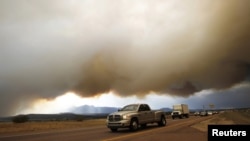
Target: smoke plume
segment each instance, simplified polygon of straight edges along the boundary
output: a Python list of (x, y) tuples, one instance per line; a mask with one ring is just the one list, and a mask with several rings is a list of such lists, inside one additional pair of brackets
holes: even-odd
[(141, 98), (152, 91), (161, 94), (186, 97), (205, 89), (213, 89), (218, 90), (230, 88), (235, 85), (249, 80), (250, 58), (250, 4), (248, 0), (237, 1), (233, 0), (223, 1), (218, 0), (196, 1), (127, 1), (106, 0), (102, 1), (54, 1), (42, 0), (38, 1), (20, 0), (2, 0), (0, 6), (0, 92), (1, 96), (0, 103), (0, 115), (7, 115), (20, 108), (27, 106), (32, 99), (41, 98), (52, 98), (71, 90), (84, 97), (94, 96), (105, 92), (112, 91), (121, 96), (136, 95)]

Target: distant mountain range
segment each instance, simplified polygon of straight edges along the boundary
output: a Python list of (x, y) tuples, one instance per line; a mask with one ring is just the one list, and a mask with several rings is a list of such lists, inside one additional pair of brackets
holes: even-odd
[[(83, 106), (76, 107), (72, 107), (67, 113), (51, 114), (27, 114), (27, 117), (28, 115), (30, 121), (47, 121), (64, 120), (75, 120), (81, 118), (87, 119), (92, 118), (105, 118), (108, 114), (119, 110), (121, 107), (97, 107), (89, 105), (81, 105)], [(8, 117), (0, 117), (0, 122), (7, 121), (12, 121), (10, 120), (14, 117), (12, 116)], [(162, 110), (168, 114), (172, 111), (172, 108), (162, 108), (158, 110)], [(203, 110), (201, 109), (190, 109), (190, 112), (199, 111)], [(152, 110), (157, 110), (155, 109), (154, 109)]]
[[(122, 107), (117, 108), (113, 107), (98, 107), (87, 105), (82, 105), (84, 106), (75, 107), (70, 110), (70, 112), (78, 114), (100, 114), (111, 113), (117, 111), (119, 111), (117, 110), (121, 108)], [(163, 110), (165, 112), (169, 112), (173, 110), (169, 108), (162, 108), (159, 110)]]
[(116, 111), (120, 108), (110, 107), (98, 107), (87, 105), (82, 105), (84, 106), (74, 107), (69, 110), (69, 111), (73, 113), (80, 114), (96, 114), (111, 113)]
[[(90, 105), (84, 105), (77, 107), (73, 107), (69, 110), (70, 111), (65, 113), (51, 114), (27, 114), (28, 118), (29, 116), (29, 121), (48, 121), (65, 120), (75, 120), (77, 117), (79, 120), (79, 116), (81, 118), (87, 119), (92, 118), (104, 118), (110, 113), (118, 111), (121, 107), (97, 107)], [(10, 120), (15, 116), (10, 116), (8, 117), (0, 117), (0, 122), (8, 121), (12, 121)], [(166, 112), (169, 112), (173, 109), (167, 108), (163, 108), (159, 109), (162, 110)]]

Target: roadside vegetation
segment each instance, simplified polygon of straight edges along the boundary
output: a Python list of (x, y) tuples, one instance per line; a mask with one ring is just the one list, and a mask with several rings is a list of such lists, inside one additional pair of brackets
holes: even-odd
[(207, 131), (207, 125), (212, 124), (218, 124), (222, 125), (227, 124), (250, 124), (250, 109), (244, 109), (242, 110), (232, 110), (219, 113), (221, 114), (212, 115), (212, 117), (205, 121), (203, 121), (192, 126), (193, 127), (201, 131)]
[(75, 120), (61, 121), (30, 121), (22, 123), (5, 122), (0, 122), (0, 135), (3, 134), (21, 133), (28, 132), (41, 132), (55, 130), (59, 130), (72, 129), (88, 127), (95, 126), (104, 126), (105, 124), (105, 120), (107, 119), (88, 119), (84, 120), (80, 118), (80, 119)]
[(28, 121), (29, 119), (30, 118), (26, 115), (16, 115), (18, 116), (14, 116), (12, 119), (12, 122), (15, 123), (23, 123)]
[(219, 115), (220, 118), (224, 118), (225, 120), (229, 120), (233, 121), (234, 124), (250, 124), (250, 110), (241, 110), (237, 111), (231, 111), (225, 112)]

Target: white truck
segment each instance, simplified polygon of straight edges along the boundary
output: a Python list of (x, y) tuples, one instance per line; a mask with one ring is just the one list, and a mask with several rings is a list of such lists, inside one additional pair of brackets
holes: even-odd
[(117, 128), (128, 128), (132, 131), (136, 131), (139, 127), (145, 127), (150, 123), (157, 123), (159, 127), (160, 126), (164, 126), (166, 125), (166, 121), (165, 112), (160, 110), (151, 110), (151, 108), (146, 104), (132, 104), (124, 106), (122, 109), (121, 109), (116, 112), (112, 113), (107, 116), (106, 124), (109, 129), (113, 132), (115, 132), (119, 129)]
[(189, 118), (189, 109), (187, 104), (175, 104), (177, 105), (173, 105), (173, 110), (171, 114), (172, 118), (172, 119), (179, 118), (185, 118), (183, 117)]

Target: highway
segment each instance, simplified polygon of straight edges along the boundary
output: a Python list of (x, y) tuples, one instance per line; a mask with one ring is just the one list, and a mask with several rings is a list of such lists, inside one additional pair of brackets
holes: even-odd
[(116, 132), (111, 132), (105, 125), (101, 126), (96, 126), (77, 129), (58, 131), (33, 133), (17, 134), (10, 135), (0, 136), (0, 141), (86, 141), (136, 141), (140, 140), (147, 141), (153, 141), (151, 140), (160, 141), (172, 140), (179, 141), (179, 140), (192, 141), (196, 140), (203, 141), (207, 141), (207, 133), (203, 132), (191, 127), (193, 125), (206, 119), (211, 118), (211, 116), (205, 117), (196, 117), (192, 116), (189, 118), (171, 120), (173, 119), (167, 119), (167, 125), (163, 127), (159, 127), (155, 124), (148, 125), (146, 128), (140, 129), (136, 132), (132, 132), (127, 129), (120, 129)]

